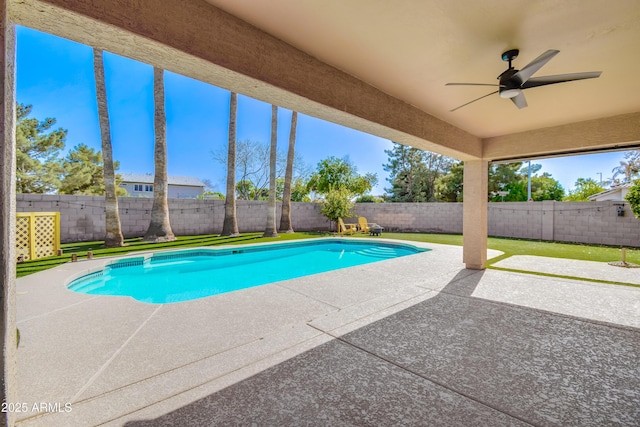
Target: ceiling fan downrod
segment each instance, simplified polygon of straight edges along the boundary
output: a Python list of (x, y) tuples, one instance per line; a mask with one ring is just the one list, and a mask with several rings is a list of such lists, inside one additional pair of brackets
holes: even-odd
[(518, 57), (519, 51), (518, 49), (512, 49), (502, 53), (502, 60), (504, 61), (508, 61), (509, 69), (513, 69), (512, 62), (512, 61)]

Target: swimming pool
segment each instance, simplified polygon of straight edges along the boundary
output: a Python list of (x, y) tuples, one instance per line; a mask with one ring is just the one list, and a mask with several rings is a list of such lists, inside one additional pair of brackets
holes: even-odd
[(128, 296), (145, 303), (162, 304), (192, 300), (289, 279), (420, 253), (428, 250), (409, 245), (367, 241), (359, 242), (331, 239), (333, 240), (313, 241), (221, 249), (201, 249), (158, 253), (145, 257), (128, 258), (110, 263), (102, 270), (88, 274), (71, 282), (67, 289), (81, 293), (99, 295)]

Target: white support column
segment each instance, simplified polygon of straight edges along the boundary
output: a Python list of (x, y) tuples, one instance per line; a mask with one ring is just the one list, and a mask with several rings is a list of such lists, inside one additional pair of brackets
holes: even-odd
[[(0, 281), (2, 288), (0, 295), (2, 302), (2, 313), (0, 321), (2, 341), (3, 363), (1, 386), (2, 402), (17, 403), (17, 374), (16, 359), (17, 355), (15, 309), (15, 269), (16, 253), (15, 249), (16, 199), (15, 195), (16, 175), (15, 150), (15, 27), (9, 19), (9, 0), (0, 0), (0, 36), (2, 40), (0, 52), (0, 73), (2, 80), (0, 87), (2, 106), (0, 110)], [(13, 426), (15, 421), (14, 413), (8, 411), (0, 413), (0, 426)]]
[(463, 261), (468, 269), (485, 269), (487, 257), (487, 243), (488, 223), (487, 219), (488, 199), (488, 161), (482, 160), (464, 161), (463, 220)]

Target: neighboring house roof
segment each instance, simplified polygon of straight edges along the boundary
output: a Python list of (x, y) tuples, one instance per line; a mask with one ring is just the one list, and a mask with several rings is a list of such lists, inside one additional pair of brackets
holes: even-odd
[[(205, 187), (205, 183), (198, 178), (194, 177), (174, 176), (170, 175), (168, 177), (168, 184), (171, 185), (190, 186), (197, 187)], [(132, 183), (153, 184), (154, 180), (154, 174), (142, 174), (120, 173), (123, 183)]]
[(630, 183), (625, 183), (619, 184), (613, 187), (608, 190), (592, 195), (587, 198), (590, 200), (596, 200), (606, 196), (612, 195), (619, 192), (622, 192), (623, 189), (628, 189), (632, 187), (633, 183), (628, 182)]

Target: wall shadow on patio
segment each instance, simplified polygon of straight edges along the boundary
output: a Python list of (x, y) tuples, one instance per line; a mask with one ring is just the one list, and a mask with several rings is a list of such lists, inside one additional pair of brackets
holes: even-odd
[(249, 378), (155, 419), (127, 422), (126, 427), (169, 425), (288, 425), (312, 424), (333, 425), (481, 425), (603, 425), (614, 420), (621, 425), (634, 425), (639, 417), (640, 375), (637, 369), (637, 355), (640, 350), (640, 330), (606, 325), (476, 298), (471, 295), (485, 275), (483, 271), (461, 270), (436, 296), (306, 352)]

